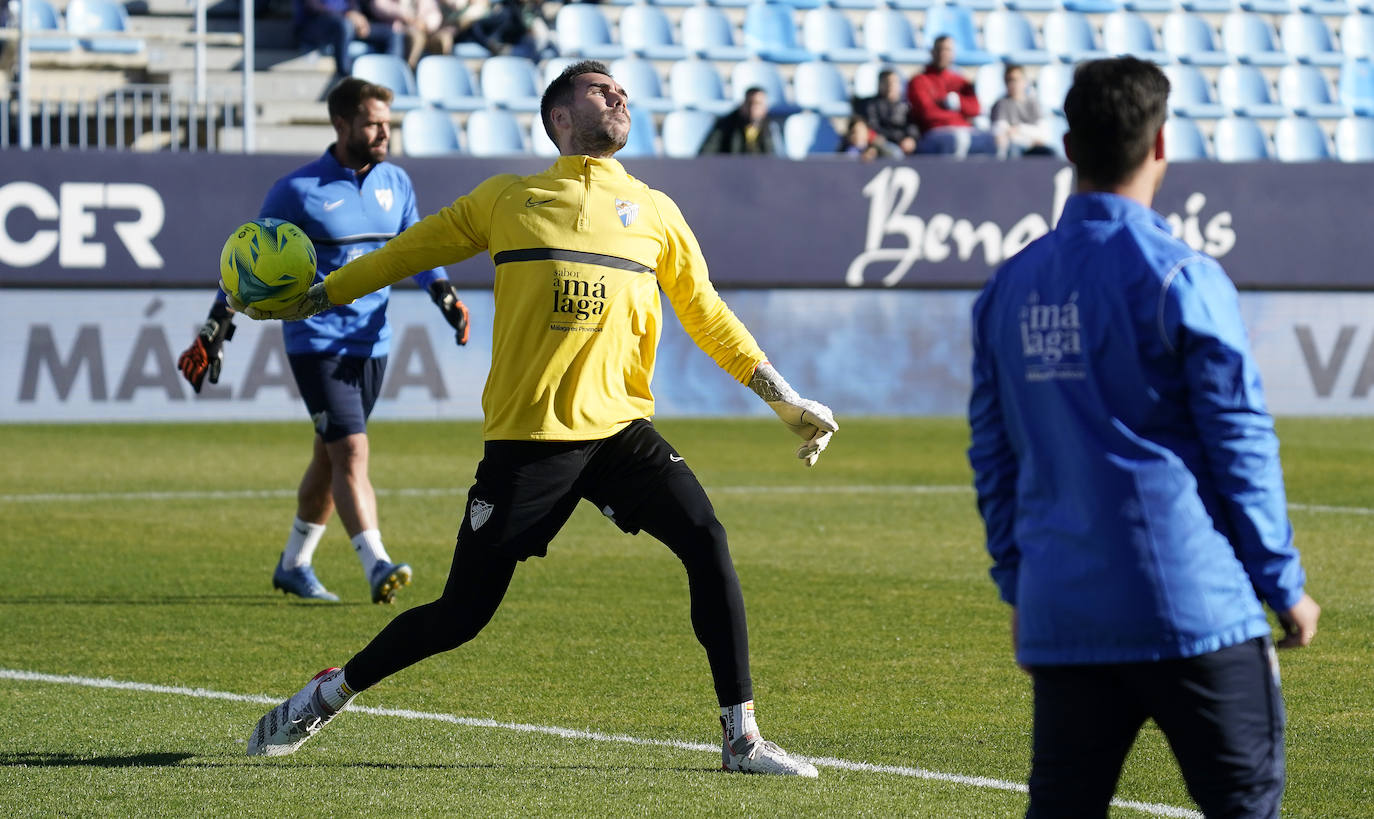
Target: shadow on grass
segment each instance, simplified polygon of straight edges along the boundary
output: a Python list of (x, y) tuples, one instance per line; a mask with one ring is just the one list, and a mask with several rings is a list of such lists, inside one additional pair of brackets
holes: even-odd
[[(236, 757), (232, 763), (217, 755), (206, 756), (187, 753), (147, 753), (122, 756), (105, 756), (87, 757), (57, 752), (0, 752), (0, 767), (89, 767), (108, 768), (171, 767), (194, 768), (241, 768), (248, 759)], [(510, 764), (485, 762), (419, 763), (392, 763), (348, 761), (308, 762), (293, 761), (288, 765), (292, 770), (311, 769), (336, 769), (438, 771), (489, 770), (520, 771), (581, 771), (611, 773), (633, 773), (644, 769), (633, 766), (605, 765)], [(662, 772), (693, 773), (711, 773), (715, 769), (684, 766), (656, 769)]]
[(67, 753), (18, 752), (0, 752), (0, 767), (90, 767), (113, 768), (140, 767), (164, 767), (175, 766), (195, 755), (187, 753), (151, 753), (116, 756), (83, 757)]

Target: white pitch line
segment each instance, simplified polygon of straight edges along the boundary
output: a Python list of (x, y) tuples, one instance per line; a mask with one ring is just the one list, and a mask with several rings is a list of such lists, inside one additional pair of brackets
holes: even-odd
[[(376, 716), (439, 722), (471, 727), (496, 729), (547, 735), (568, 739), (672, 748), (681, 750), (718, 753), (720, 749), (718, 745), (677, 740), (666, 740), (596, 732), (551, 726), (506, 722), (441, 713), (350, 705), (345, 710)], [(26, 671), (0, 668), (0, 679), (174, 695), (271, 705), (279, 704), (280, 698), (263, 695), (249, 695), (205, 689)], [(986, 777), (946, 773), (908, 766), (881, 765), (826, 757), (801, 757), (818, 766), (860, 772), (880, 773), (983, 788), (1025, 793), (1029, 790), (1025, 784)], [(1112, 800), (1112, 805), (1154, 815), (1184, 819), (1204, 819), (1201, 813), (1182, 807), (1117, 798)]]

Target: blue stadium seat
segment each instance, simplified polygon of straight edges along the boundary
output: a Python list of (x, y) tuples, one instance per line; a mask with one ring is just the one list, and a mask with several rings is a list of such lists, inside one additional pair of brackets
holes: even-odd
[(390, 54), (379, 54), (372, 53), (359, 56), (354, 61), (352, 71), (353, 76), (387, 87), (392, 91), (394, 96), (390, 107), (394, 110), (402, 112), (422, 107), (425, 103), (418, 94), (416, 81), (409, 67), (403, 59)]
[(616, 158), (621, 159), (648, 157), (657, 156), (656, 139), (653, 116), (648, 112), (635, 106), (631, 106), (630, 111), (632, 125), (625, 146), (616, 153)]
[(1145, 14), (1159, 14), (1173, 11), (1179, 6), (1172, 0), (1124, 0), (1121, 7), (1128, 11)]
[(629, 57), (613, 62), (609, 67), (611, 73), (626, 91), (633, 107), (641, 108), (650, 113), (665, 113), (675, 107), (672, 100), (666, 96), (657, 70), (651, 61), (638, 57)]
[(733, 24), (720, 9), (704, 5), (695, 5), (684, 10), (679, 21), (682, 43), (687, 52), (706, 59), (725, 61), (743, 60), (749, 56), (749, 51), (735, 40)]
[(1074, 66), (1062, 63), (1052, 64), (1040, 68), (1035, 81), (1038, 98), (1049, 113), (1062, 114), (1065, 96), (1072, 85)]
[(671, 158), (691, 158), (697, 156), (706, 137), (715, 124), (715, 116), (707, 112), (698, 110), (674, 110), (665, 116), (662, 124), (663, 154)]
[(651, 60), (676, 60), (686, 58), (686, 49), (674, 40), (672, 24), (662, 10), (654, 5), (635, 4), (624, 9), (619, 19), (620, 42), (629, 53)]
[(669, 78), (669, 93), (677, 108), (696, 109), (719, 115), (734, 108), (736, 104), (727, 97), (722, 80), (711, 62), (701, 60), (689, 59), (674, 63), (670, 69)]
[[(127, 13), (123, 5), (106, 0), (70, 0), (65, 11), (66, 27), (68, 32), (78, 35), (89, 35), (104, 32), (127, 32), (129, 28)], [(142, 53), (145, 46), (143, 40), (121, 39), (106, 39), (82, 37), (79, 44), (86, 50), (99, 53), (120, 54)]]
[(427, 104), (453, 111), (470, 111), (486, 107), (486, 100), (476, 91), (476, 82), (463, 60), (454, 56), (434, 54), (423, 57), (416, 67), (416, 86), (418, 96)]
[(1186, 117), (1170, 117), (1164, 124), (1165, 157), (1171, 162), (1178, 161), (1198, 161), (1210, 159), (1206, 139), (1195, 121)]
[(574, 3), (561, 6), (554, 18), (555, 42), (560, 55), (582, 57), (592, 59), (616, 59), (625, 55), (625, 48), (613, 39), (609, 24), (600, 9), (594, 4)]
[(1217, 121), (1213, 135), (1214, 151), (1217, 159), (1224, 162), (1241, 162), (1267, 160), (1270, 156), (1265, 135), (1254, 120), (1241, 117), (1227, 117)]
[(1322, 118), (1340, 118), (1346, 115), (1346, 108), (1336, 101), (1326, 77), (1319, 68), (1309, 65), (1292, 65), (1281, 68), (1277, 81), (1278, 101), (1293, 113), (1304, 116)]
[(1374, 162), (1374, 119), (1366, 117), (1349, 117), (1338, 121), (1334, 139), (1337, 158), (1347, 162)]
[(1268, 80), (1255, 65), (1233, 65), (1222, 66), (1217, 76), (1218, 99), (1227, 112), (1250, 118), (1273, 119), (1285, 116), (1287, 112), (1283, 106), (1276, 103), (1270, 91)]
[(530, 151), (536, 156), (550, 158), (559, 156), (559, 150), (549, 137), (544, 129), (541, 117), (531, 117), (529, 140)]
[(449, 113), (435, 108), (410, 109), (404, 116), (401, 123), (401, 142), (405, 155), (415, 157), (451, 156), (462, 153), (458, 131)]
[(783, 124), (783, 140), (787, 157), (798, 160), (804, 159), (813, 154), (836, 154), (841, 139), (828, 118), (814, 112), (800, 112), (787, 117)]
[(1062, 6), (1062, 0), (1004, 0), (1003, 7), (1020, 12), (1045, 13), (1060, 10)]
[(1024, 65), (1042, 65), (1051, 61), (1051, 54), (1037, 43), (1034, 30), (1026, 17), (1019, 12), (1003, 9), (990, 11), (983, 19), (983, 42), (986, 50), (1004, 61)]
[(850, 95), (843, 77), (835, 66), (828, 62), (814, 61), (797, 65), (793, 78), (794, 98), (796, 105), (805, 110), (813, 110), (829, 117), (846, 117), (853, 111)]
[(1309, 162), (1324, 161), (1333, 158), (1327, 142), (1326, 135), (1317, 121), (1306, 117), (1288, 117), (1279, 120), (1275, 125), (1274, 136), (1275, 159), (1286, 162)]
[(1161, 29), (1161, 42), (1164, 48), (1175, 60), (1189, 65), (1202, 66), (1221, 66), (1231, 61), (1227, 54), (1218, 49), (1212, 28), (1199, 14), (1178, 11), (1165, 15)]
[(1001, 63), (990, 63), (978, 67), (974, 73), (973, 82), (975, 93), (984, 115), (989, 115), (993, 106), (1006, 92), (1004, 77), (1006, 67)]
[(815, 55), (800, 45), (792, 5), (780, 3), (753, 2), (748, 6), (742, 30), (745, 47), (754, 55), (761, 59), (781, 63), (797, 63), (816, 59)]
[(1374, 14), (1353, 13), (1346, 16), (1341, 22), (1339, 30), (1341, 49), (1346, 58), (1363, 58), (1374, 57)]
[(1342, 17), (1352, 12), (1350, 5), (1344, 0), (1300, 0), (1297, 5), (1300, 10), (1304, 12), (1323, 16)]
[(1194, 13), (1221, 14), (1235, 10), (1238, 6), (1238, 0), (1180, 0), (1180, 6), (1183, 10)]
[(569, 66), (580, 62), (582, 58), (572, 57), (552, 57), (543, 61), (542, 66), (538, 69), (540, 89), (545, 89)]
[(906, 89), (907, 77), (895, 66), (880, 62), (867, 62), (855, 67), (851, 80), (853, 97), (861, 99), (877, 96), (878, 90), (878, 75), (885, 69), (891, 69), (897, 72), (902, 88)]
[(1319, 66), (1332, 67), (1339, 66), (1343, 61), (1344, 57), (1336, 48), (1329, 29), (1321, 17), (1313, 14), (1296, 13), (1287, 15), (1280, 22), (1280, 34), (1283, 50), (1294, 57), (1301, 63)]
[[(940, 0), (886, 0), (886, 7), (895, 9), (901, 11), (923, 11)], [(879, 3), (876, 7), (882, 7), (884, 4)]]
[(1064, 10), (1055, 10), (1046, 15), (1042, 23), (1043, 37), (1046, 49), (1053, 54), (1057, 54), (1062, 61), (1071, 63), (1108, 57), (1110, 53), (1100, 47), (1097, 37), (1087, 17), (1081, 13)]
[(466, 125), (466, 139), (470, 155), (478, 157), (486, 157), (520, 155), (526, 153), (524, 137), (515, 116), (509, 111), (500, 109), (484, 109), (469, 113)]
[[(58, 32), (62, 30), (62, 24), (54, 7), (46, 0), (28, 0), (28, 27), (31, 33), (39, 33)], [(77, 44), (73, 38), (32, 38), (28, 41), (31, 51), (58, 52), (65, 52), (73, 50)]]
[(541, 93), (534, 64), (526, 58), (509, 55), (489, 57), (482, 63), (479, 73), (479, 84), (483, 94), (490, 104), (513, 111), (538, 112)]
[(1082, 13), (1095, 14), (1105, 14), (1120, 10), (1121, 4), (1115, 0), (1064, 0), (1063, 5), (1065, 9)]
[(777, 115), (795, 112), (795, 107), (791, 106), (785, 82), (776, 65), (770, 62), (755, 59), (738, 62), (731, 69), (730, 79), (731, 99), (737, 104), (743, 101), (746, 91), (752, 87), (760, 87), (768, 94), (770, 113)]
[(1361, 116), (1374, 116), (1374, 64), (1368, 59), (1346, 60), (1342, 67), (1339, 82), (1339, 100), (1354, 114)]
[(925, 64), (930, 58), (929, 51), (919, 47), (914, 30), (906, 15), (890, 8), (880, 8), (869, 12), (864, 16), (863, 39), (866, 48), (874, 57), (894, 63), (909, 64)]
[(927, 10), (923, 32), (924, 41), (932, 45), (938, 36), (949, 35), (955, 43), (955, 64), (967, 66), (975, 66), (995, 61), (995, 57), (980, 45), (971, 11), (964, 5), (943, 4), (934, 6)]
[(1267, 15), (1282, 15), (1291, 12), (1293, 8), (1290, 0), (1239, 0), (1240, 7), (1243, 11)]
[(1273, 27), (1261, 17), (1252, 12), (1231, 12), (1226, 15), (1221, 25), (1221, 36), (1224, 49), (1238, 62), (1259, 66), (1281, 66), (1292, 62), (1291, 58), (1280, 49)]
[(1158, 48), (1153, 30), (1143, 16), (1132, 12), (1117, 11), (1109, 14), (1104, 18), (1102, 35), (1104, 48), (1114, 54), (1130, 54), (1140, 59), (1154, 62), (1162, 65), (1170, 62), (1169, 55)]
[(826, 61), (848, 63), (862, 63), (871, 58), (866, 49), (859, 47), (854, 29), (847, 16), (834, 8), (818, 8), (806, 12), (803, 19), (803, 47)]
[(1224, 116), (1227, 112), (1217, 101), (1212, 92), (1210, 83), (1198, 68), (1190, 65), (1176, 64), (1163, 67), (1170, 84), (1170, 91), (1168, 101), (1169, 108), (1172, 113), (1195, 119), (1200, 118), (1214, 119)]
[(876, 0), (829, 0), (829, 6), (839, 9), (844, 9), (869, 10), (877, 7), (881, 4)]

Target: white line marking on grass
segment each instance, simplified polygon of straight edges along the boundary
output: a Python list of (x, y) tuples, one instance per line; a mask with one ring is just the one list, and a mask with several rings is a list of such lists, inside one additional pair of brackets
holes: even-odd
[[(568, 739), (672, 748), (681, 750), (718, 753), (721, 748), (714, 744), (638, 737), (532, 724), (514, 723), (431, 712), (350, 705), (345, 710), (369, 715), (446, 723), (470, 727), (487, 728), (548, 735)], [(26, 671), (0, 668), (0, 679), (188, 696), (198, 698), (275, 705), (282, 699), (264, 695), (249, 695), (205, 689)], [(879, 773), (993, 789), (1025, 793), (1029, 791), (1025, 784), (986, 777), (947, 773), (906, 766), (881, 765), (826, 757), (802, 757), (818, 766), (851, 771)], [(1112, 800), (1112, 805), (1154, 815), (1184, 819), (1203, 819), (1203, 815), (1193, 810), (1176, 806), (1117, 798)]]

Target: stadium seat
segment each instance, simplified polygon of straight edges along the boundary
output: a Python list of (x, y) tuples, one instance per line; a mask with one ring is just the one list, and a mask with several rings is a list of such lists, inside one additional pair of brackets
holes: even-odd
[[(480, 67), (479, 82), (484, 97), (493, 105), (513, 111), (538, 112), (541, 93), (534, 64), (526, 58), (506, 55), (487, 58)], [(476, 150), (469, 139), (470, 150), (475, 154)]]
[(1178, 161), (1198, 161), (1210, 159), (1206, 139), (1195, 121), (1186, 117), (1170, 117), (1164, 124), (1164, 136), (1166, 159), (1171, 162)]
[(635, 4), (625, 8), (621, 13), (619, 20), (620, 42), (630, 54), (653, 60), (676, 60), (686, 58), (686, 49), (674, 40), (672, 24), (662, 10), (654, 5)]
[[(28, 0), (28, 28), (31, 33), (60, 32), (63, 27), (55, 8), (46, 0)], [(77, 42), (71, 38), (29, 38), (28, 43), (29, 50), (48, 52), (67, 52), (75, 48)]]
[(1217, 159), (1224, 162), (1239, 162), (1267, 160), (1270, 155), (1265, 136), (1256, 121), (1241, 117), (1227, 117), (1217, 121), (1213, 134), (1214, 152)]
[(736, 105), (743, 101), (747, 90), (752, 87), (762, 88), (768, 96), (770, 114), (785, 115), (796, 111), (795, 107), (791, 106), (786, 84), (776, 65), (770, 62), (755, 59), (738, 62), (731, 68), (730, 81), (731, 99)]
[(553, 158), (559, 156), (559, 150), (549, 137), (544, 129), (541, 117), (531, 117), (529, 140), (530, 151), (536, 156)]
[(625, 47), (613, 40), (608, 22), (596, 4), (573, 3), (561, 6), (555, 15), (554, 24), (555, 42), (560, 56), (573, 56), (594, 59), (616, 59), (625, 55)]
[(1293, 11), (1291, 0), (1239, 0), (1239, 6), (1243, 11), (1267, 15), (1283, 15)]
[(481, 157), (507, 156), (524, 154), (526, 150), (523, 134), (517, 121), (510, 111), (499, 109), (484, 109), (469, 113), (466, 125), (466, 135), (469, 152), (472, 156)]
[(890, 62), (904, 64), (924, 64), (930, 60), (930, 52), (918, 46), (915, 32), (905, 14), (889, 8), (880, 8), (869, 12), (864, 16), (863, 39), (865, 47), (873, 57)]
[(670, 69), (669, 78), (669, 93), (676, 107), (701, 110), (714, 114), (720, 114), (735, 108), (736, 104), (726, 96), (723, 83), (712, 63), (704, 60), (689, 59), (674, 63)]
[(1339, 31), (1341, 50), (1345, 58), (1365, 58), (1374, 57), (1374, 14), (1353, 13), (1346, 16), (1341, 22)]
[[(127, 13), (123, 5), (106, 0), (70, 0), (65, 10), (66, 28), (68, 32), (77, 35), (89, 35), (104, 32), (127, 32), (129, 28)], [(143, 40), (125, 39), (109, 39), (80, 37), (80, 44), (83, 49), (97, 53), (120, 54), (141, 53), (145, 47)]]
[(829, 117), (844, 117), (851, 114), (852, 106), (850, 95), (843, 77), (835, 66), (828, 62), (815, 61), (798, 65), (793, 77), (794, 103), (804, 110), (813, 110)]
[(440, 109), (426, 107), (410, 110), (404, 116), (401, 123), (401, 142), (405, 155), (415, 157), (451, 156), (462, 153), (459, 135), (449, 113)]
[(955, 44), (955, 64), (965, 66), (976, 66), (995, 61), (995, 57), (984, 49), (978, 42), (977, 32), (971, 12), (966, 6), (949, 4), (935, 5), (927, 10), (923, 32), (924, 41), (929, 44), (933, 44), (936, 38), (943, 35), (951, 36)]
[(783, 122), (783, 140), (787, 157), (798, 160), (804, 159), (813, 154), (836, 154), (841, 139), (828, 118), (814, 112), (800, 112), (788, 116)]
[(789, 63), (807, 62), (817, 57), (800, 45), (792, 6), (785, 3), (754, 2), (748, 6), (742, 29), (744, 44), (753, 56), (772, 62)]
[(1217, 101), (1211, 90), (1211, 85), (1199, 69), (1190, 65), (1176, 64), (1163, 67), (1170, 84), (1168, 103), (1171, 112), (1185, 117), (1214, 119), (1224, 116), (1227, 112)]
[(1374, 162), (1374, 119), (1366, 117), (1348, 117), (1337, 122), (1334, 141), (1337, 159), (1348, 162)]
[(880, 62), (868, 62), (856, 66), (851, 78), (852, 94), (854, 98), (862, 99), (876, 96), (878, 92), (878, 76), (884, 69), (891, 69), (897, 72), (901, 85), (905, 89), (907, 80), (900, 70), (894, 66)]
[(1231, 61), (1227, 54), (1219, 50), (1211, 26), (1198, 14), (1178, 11), (1167, 14), (1164, 18), (1161, 29), (1161, 42), (1164, 50), (1179, 62), (1196, 66), (1221, 66)]
[(1238, 7), (1237, 0), (1180, 0), (1179, 5), (1184, 11), (1207, 14), (1223, 14), (1234, 10)]
[(1047, 116), (1046, 121), (1049, 139), (1048, 146), (1059, 159), (1065, 159), (1064, 137), (1068, 130), (1068, 124), (1066, 118), (1061, 115), (1055, 114)]
[(696, 158), (707, 135), (713, 128), (716, 118), (707, 112), (698, 110), (674, 110), (665, 115), (662, 125), (663, 155), (672, 158)]
[(984, 116), (990, 114), (992, 107), (1006, 92), (1004, 79), (1005, 67), (1003, 63), (990, 63), (978, 67), (974, 73), (973, 82), (975, 93)]
[(1342, 17), (1352, 12), (1350, 5), (1344, 0), (1300, 0), (1297, 5), (1300, 10), (1307, 13), (1323, 16)]
[(1173, 11), (1178, 7), (1174, 0), (1124, 0), (1121, 7), (1128, 11), (1144, 14), (1160, 14)]
[(1153, 30), (1145, 18), (1132, 12), (1118, 11), (1109, 14), (1104, 18), (1102, 35), (1104, 48), (1109, 52), (1115, 54), (1130, 54), (1140, 59), (1154, 62), (1162, 65), (1170, 62), (1169, 55), (1158, 48)]
[(1317, 121), (1306, 117), (1286, 117), (1275, 123), (1274, 137), (1274, 158), (1284, 162), (1312, 162), (1330, 160), (1332, 156), (1327, 140), (1326, 135)]
[(1081, 13), (1094, 14), (1105, 14), (1120, 10), (1121, 6), (1117, 0), (1064, 0), (1063, 5), (1065, 9)]
[(656, 145), (657, 138), (653, 115), (638, 106), (630, 106), (630, 112), (632, 124), (626, 144), (616, 155), (617, 159), (630, 158), (655, 157), (658, 153)]
[(1223, 47), (1236, 61), (1246, 64), (1260, 66), (1280, 66), (1292, 62), (1291, 58), (1280, 49), (1273, 27), (1261, 17), (1251, 12), (1230, 12), (1222, 21), (1221, 32)]
[(705, 5), (694, 5), (684, 10), (679, 23), (682, 44), (688, 53), (710, 60), (731, 61), (746, 59), (749, 55), (748, 49), (736, 43), (733, 25), (720, 9)]
[(983, 39), (985, 49), (1003, 61), (1023, 65), (1042, 65), (1051, 61), (1051, 55), (1036, 42), (1035, 32), (1026, 17), (1017, 11), (999, 9), (989, 12), (983, 19)]
[(1062, 8), (1062, 0), (1004, 0), (1003, 4), (1005, 8), (1020, 12), (1043, 13), (1053, 12)]
[(1038, 98), (1049, 113), (1062, 114), (1064, 100), (1073, 80), (1074, 66), (1066, 64), (1052, 64), (1039, 68), (1035, 81)]
[(869, 10), (876, 8), (880, 5), (879, 0), (829, 0), (829, 5), (834, 8), (840, 9)]
[(1273, 119), (1285, 116), (1287, 112), (1282, 105), (1277, 104), (1271, 94), (1268, 81), (1257, 67), (1249, 65), (1228, 65), (1221, 68), (1217, 76), (1218, 100), (1227, 112), (1250, 118)]
[(1345, 107), (1336, 102), (1329, 83), (1319, 68), (1309, 65), (1290, 65), (1281, 69), (1277, 78), (1278, 101), (1293, 113), (1304, 116), (1322, 118), (1340, 118), (1346, 115)]
[(1313, 14), (1296, 13), (1287, 15), (1280, 22), (1280, 37), (1284, 51), (1293, 56), (1300, 63), (1329, 67), (1339, 66), (1344, 58), (1336, 48), (1329, 30), (1322, 18)]
[(1046, 15), (1042, 23), (1043, 37), (1046, 49), (1064, 62), (1071, 63), (1108, 57), (1110, 53), (1100, 47), (1097, 37), (1088, 18), (1081, 13), (1063, 10), (1055, 10)]
[(486, 107), (486, 100), (476, 91), (476, 82), (463, 60), (453, 55), (436, 55), (423, 56), (416, 68), (416, 82), (417, 94), (425, 103), (452, 111), (470, 111)]
[(543, 61), (542, 67), (538, 69), (540, 89), (546, 89), (568, 66), (578, 63), (582, 59), (575, 57), (552, 57)]
[(830, 62), (861, 63), (870, 59), (869, 51), (859, 46), (853, 26), (845, 14), (832, 8), (817, 8), (806, 12), (803, 19), (803, 46), (809, 51)]
[(1351, 113), (1361, 116), (1374, 116), (1374, 63), (1367, 59), (1346, 60), (1342, 67), (1339, 82), (1339, 100)]
[(613, 62), (609, 67), (611, 73), (627, 92), (632, 106), (642, 108), (649, 113), (664, 113), (675, 108), (672, 100), (665, 95), (659, 75), (653, 63), (646, 59), (638, 57), (628, 57)]
[(371, 53), (357, 57), (353, 62), (352, 76), (389, 88), (394, 96), (390, 107), (396, 111), (403, 112), (423, 107), (425, 103), (418, 94), (416, 81), (409, 67), (403, 59), (390, 54), (379, 54)]

